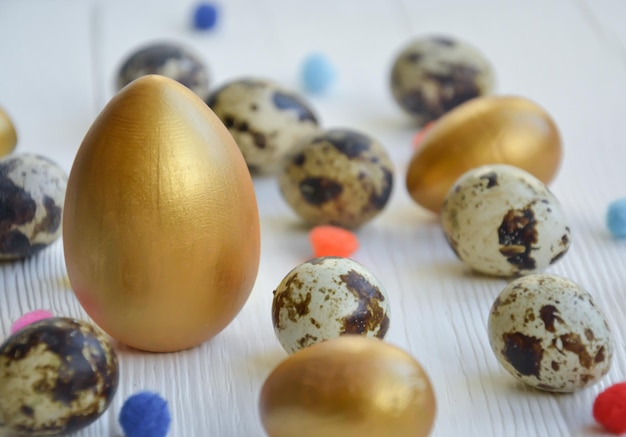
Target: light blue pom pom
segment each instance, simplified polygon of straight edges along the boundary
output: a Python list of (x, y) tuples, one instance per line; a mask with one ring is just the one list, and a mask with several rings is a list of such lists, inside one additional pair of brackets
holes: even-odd
[(129, 397), (125, 402), (120, 412), (119, 418), (119, 422), (124, 432), (126, 437), (165, 437), (169, 430), (171, 419), (167, 401), (157, 394), (150, 392), (139, 392)]
[(301, 78), (304, 88), (308, 93), (319, 94), (326, 92), (331, 86), (335, 80), (336, 76), (335, 68), (333, 66), (326, 56), (320, 53), (314, 53), (307, 57), (302, 65)]
[(610, 232), (615, 238), (626, 238), (626, 198), (622, 198), (614, 201), (609, 204), (606, 219), (607, 225)]

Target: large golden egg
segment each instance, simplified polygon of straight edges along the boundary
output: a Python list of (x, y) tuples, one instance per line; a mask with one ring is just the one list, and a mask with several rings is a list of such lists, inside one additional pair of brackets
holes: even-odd
[(14, 126), (11, 120), (5, 111), (0, 108), (0, 157), (10, 154), (15, 148), (17, 143), (17, 134)]
[(487, 164), (509, 164), (526, 170), (546, 184), (552, 180), (558, 170), (562, 153), (560, 136), (554, 121), (542, 107), (525, 98), (513, 96), (487, 96), (473, 99), (459, 106), (439, 119), (427, 133), (412, 159), (407, 172), (406, 185), (411, 196), (418, 204), (438, 214), (449, 190), (457, 179), (468, 170)]
[(85, 136), (74, 161), (68, 182), (63, 223), (63, 238), (68, 276), (75, 294), (86, 311), (100, 327), (117, 340), (134, 348), (158, 352), (176, 351), (192, 347), (216, 335), (235, 317), (248, 298), (257, 274), (260, 244), (258, 209), (251, 178), (239, 149), (223, 124), (199, 97), (182, 85), (163, 76), (149, 75), (136, 80), (124, 88), (108, 103)]
[(276, 367), (264, 383), (260, 396), (260, 413), (263, 426), (270, 437), (361, 437), (365, 436), (388, 437), (428, 437), (434, 422), (437, 403), (428, 377), (418, 362), (407, 353), (378, 339), (360, 336), (342, 336), (303, 349), (292, 355)]

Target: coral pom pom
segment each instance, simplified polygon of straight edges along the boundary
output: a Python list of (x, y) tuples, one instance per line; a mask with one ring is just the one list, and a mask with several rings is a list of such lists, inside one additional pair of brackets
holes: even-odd
[(38, 321), (41, 320), (53, 317), (53, 315), (50, 311), (44, 310), (34, 310), (34, 311), (26, 313), (16, 320), (11, 327), (11, 334), (15, 333), (26, 326)]
[(326, 225), (321, 225), (313, 228), (309, 234), (309, 238), (313, 249), (314, 257), (332, 256), (343, 257), (348, 257), (358, 249), (359, 243), (357, 237), (351, 232), (345, 229), (338, 227)]
[(150, 392), (140, 392), (131, 396), (127, 399), (122, 407), (119, 417), (119, 421), (126, 437), (165, 437), (168, 433), (171, 420), (170, 414), (167, 402), (158, 394)]
[(599, 394), (596, 398), (593, 405), (593, 415), (596, 421), (605, 427), (609, 431), (616, 434), (621, 434), (626, 433), (626, 382), (622, 382), (611, 386)]

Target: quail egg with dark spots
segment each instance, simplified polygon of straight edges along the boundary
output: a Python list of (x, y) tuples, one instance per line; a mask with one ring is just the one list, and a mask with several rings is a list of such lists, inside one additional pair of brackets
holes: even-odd
[(307, 222), (314, 225), (330, 224), (347, 228), (356, 228), (371, 220), (383, 210), (390, 198), (393, 186), (394, 170), (391, 160), (384, 147), (374, 139), (362, 133), (348, 129), (331, 129), (302, 142), (289, 152), (279, 176), (280, 190), (285, 200), (297, 214)]
[(614, 347), (611, 333), (603, 312), (596, 306), (591, 295), (579, 285), (565, 278), (547, 274), (536, 274), (519, 278), (513, 281), (499, 294), (490, 311), (488, 327), (490, 345), (501, 365), (518, 380), (539, 389), (554, 392), (572, 392), (596, 384), (610, 369)]
[(199, 56), (188, 47), (172, 42), (159, 42), (143, 46), (138, 49), (128, 56), (120, 68), (117, 75), (117, 89), (119, 90), (131, 82), (140, 77), (151, 74), (156, 74), (168, 77), (186, 86), (202, 99), (206, 98), (209, 92), (209, 74), (207, 68)]
[(289, 272), (274, 292), (272, 308), (272, 319), (275, 332), (280, 343), (287, 352), (291, 353), (320, 342), (343, 335), (350, 334), (383, 339), (387, 332), (389, 325), (390, 306), (386, 291), (377, 278), (362, 265), (348, 258), (336, 257), (319, 257), (302, 263)]
[(106, 337), (88, 323), (68, 318), (49, 318), (29, 325), (13, 334), (0, 347), (0, 426), (20, 435), (33, 436), (63, 435), (77, 431), (88, 426), (102, 415), (112, 401), (118, 385), (118, 361), (114, 350)]
[(271, 81), (258, 79), (239, 79), (227, 83), (211, 93), (207, 100), (209, 106), (227, 127), (239, 146), (251, 172), (257, 174), (268, 174), (275, 173), (282, 158), (298, 141), (319, 131), (318, 118), (307, 102), (299, 95)]
[(396, 102), (421, 125), (438, 118), (453, 108), (470, 99), (490, 93), (494, 86), (494, 75), (492, 66), (478, 50), (466, 43), (454, 38), (439, 36), (417, 38), (412, 41), (396, 56), (391, 73), (391, 90)]
[(445, 199), (441, 217), (442, 226), (448, 242), (458, 257), (476, 271), (493, 276), (512, 277), (541, 271), (561, 258), (570, 247), (570, 230), (564, 210), (558, 200), (541, 181), (526, 171), (510, 165), (498, 164), (478, 167), (463, 174), (455, 183)]
[(0, 160), (0, 190), (3, 194), (0, 198), (0, 259), (16, 259), (36, 254), (61, 236), (61, 223), (67, 180), (67, 173), (55, 163), (44, 157), (31, 154), (9, 155)]

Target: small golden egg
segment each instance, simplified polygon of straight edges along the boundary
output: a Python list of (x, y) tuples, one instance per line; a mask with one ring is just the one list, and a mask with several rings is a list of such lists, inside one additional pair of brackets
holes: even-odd
[(278, 365), (268, 377), (262, 388), (259, 405), (263, 427), (270, 437), (360, 437), (365, 436), (388, 437), (424, 437), (429, 435), (435, 419), (436, 402), (430, 381), (420, 364), (406, 352), (375, 338), (359, 336), (341, 336), (300, 350)]
[(407, 188), (412, 198), (420, 205), (436, 213), (440, 212), (446, 195), (457, 179), (468, 170), (487, 164), (509, 164), (526, 170), (546, 184), (553, 179), (559, 167), (562, 153), (560, 136), (556, 125), (549, 114), (540, 106), (525, 98), (513, 96), (486, 96), (473, 99), (461, 105), (439, 119), (428, 132), (409, 164), (406, 181)]
[(17, 134), (14, 126), (12, 122), (7, 113), (0, 108), (0, 157), (5, 156), (9, 154), (15, 149), (17, 142)]
[(68, 276), (75, 294), (86, 311), (99, 326), (118, 341), (135, 348), (155, 352), (167, 352), (190, 348), (216, 335), (235, 317), (246, 301), (255, 281), (259, 262), (260, 242), (258, 210), (252, 181), (241, 152), (223, 124), (200, 98), (186, 87), (164, 76), (150, 75), (141, 77), (124, 88), (108, 103), (85, 136), (74, 161), (68, 182), (63, 222), (63, 238)]

